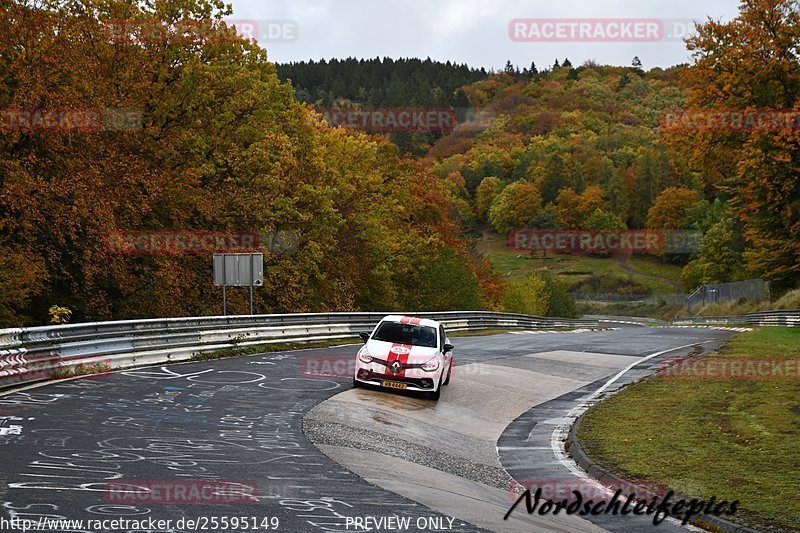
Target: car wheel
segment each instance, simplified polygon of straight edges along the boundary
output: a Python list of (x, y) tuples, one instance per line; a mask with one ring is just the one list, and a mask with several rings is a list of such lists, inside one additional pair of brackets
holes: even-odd
[(445, 386), (449, 384), (451, 376), (453, 363), (452, 361), (448, 369), (448, 372), (446, 378), (443, 383)]
[(358, 388), (360, 387), (360, 383), (354, 378), (353, 379), (353, 388)]
[(439, 385), (436, 391), (430, 392), (428, 394), (428, 398), (434, 401), (438, 401), (441, 395), (442, 383), (441, 379), (440, 377), (439, 384)]

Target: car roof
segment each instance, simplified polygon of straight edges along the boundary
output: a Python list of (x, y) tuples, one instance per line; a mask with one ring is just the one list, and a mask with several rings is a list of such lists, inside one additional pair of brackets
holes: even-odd
[(432, 327), (437, 329), (441, 325), (434, 320), (416, 317), (400, 315), (390, 315), (383, 318), (381, 322), (387, 321), (408, 324), (425, 326)]

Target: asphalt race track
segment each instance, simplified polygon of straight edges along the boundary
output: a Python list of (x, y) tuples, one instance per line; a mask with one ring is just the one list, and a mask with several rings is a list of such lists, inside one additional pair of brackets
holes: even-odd
[[(409, 395), (353, 388), (350, 376), (308, 376), (309, 369), (331, 368), (355, 355), (355, 345), (139, 369), (31, 388), (0, 397), (1, 518), (39, 522), (47, 518), (95, 520), (172, 520), (169, 529), (61, 529), (57, 531), (264, 531), (278, 523), (277, 531), (363, 531), (353, 519), (394, 517), (410, 519), (407, 530), (398, 527), (402, 522), (371, 523), (372, 531), (603, 531), (654, 530), (650, 521), (621, 517), (529, 516), (519, 507), (507, 522), (502, 519), (512, 502), (510, 472), (517, 481), (570, 478), (569, 470), (554, 454), (547, 439), (569, 409), (612, 376), (647, 355), (681, 347), (664, 357), (690, 352), (692, 346), (715, 347), (731, 333), (711, 329), (622, 326), (612, 331), (525, 333), (455, 338), (457, 367), (438, 404)], [(194, 502), (112, 487), (151, 487), (169, 481), (187, 486), (202, 480), (216, 480), (221, 488), (216, 499)], [(211, 528), (211, 518), (238, 517), (257, 527)], [(652, 370), (658, 357), (633, 369), (625, 379), (632, 379)], [(206, 528), (178, 523), (179, 519), (207, 519)], [(656, 531), (677, 531), (677, 526), (663, 522)], [(6, 524), (0, 531), (21, 531)], [(242, 489), (256, 488), (242, 497)]]

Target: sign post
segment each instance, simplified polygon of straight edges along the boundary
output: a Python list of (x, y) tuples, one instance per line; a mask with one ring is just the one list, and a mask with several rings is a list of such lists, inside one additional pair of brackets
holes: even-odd
[(263, 253), (242, 253), (240, 254), (214, 254), (213, 265), (214, 285), (223, 287), (223, 314), (227, 316), (226, 286), (240, 287), (249, 287), (250, 297), (250, 315), (254, 314), (253, 299), (253, 287), (263, 287)]

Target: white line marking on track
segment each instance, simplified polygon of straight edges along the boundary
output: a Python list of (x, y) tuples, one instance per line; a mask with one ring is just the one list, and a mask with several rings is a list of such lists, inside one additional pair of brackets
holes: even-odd
[[(621, 377), (633, 368), (643, 362), (668, 353), (713, 341), (703, 341), (665, 350), (651, 354), (639, 359), (622, 370), (594, 392), (584, 399), (580, 404), (569, 411), (562, 424), (555, 428), (551, 435), (550, 447), (558, 462), (576, 477), (591, 484), (596, 488), (605, 492), (610, 495), (614, 493), (609, 488), (590, 477), (570, 458), (566, 454), (563, 444), (574, 421), (589, 408), (597, 397)], [(683, 527), (693, 532), (703, 532), (704, 530), (691, 525), (681, 526), (680, 520), (669, 517), (666, 520), (679, 527)]]
[(753, 331), (753, 328), (745, 327), (716, 326), (712, 325), (677, 325), (673, 326), (666, 326), (664, 327), (681, 328), (695, 328), (712, 329), (716, 330), (725, 331), (748, 332)]

